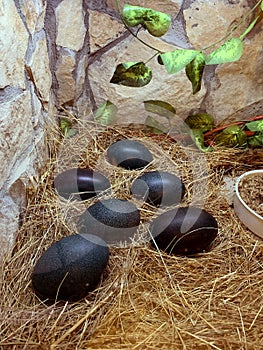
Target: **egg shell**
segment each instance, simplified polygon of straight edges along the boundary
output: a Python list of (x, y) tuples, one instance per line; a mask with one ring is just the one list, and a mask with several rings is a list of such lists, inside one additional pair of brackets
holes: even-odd
[(116, 166), (122, 167), (129, 170), (133, 170), (140, 169), (148, 165), (153, 159), (151, 152), (141, 142), (134, 140), (127, 139), (119, 141), (112, 143), (107, 150), (107, 158), (110, 163)]
[(136, 198), (141, 199), (152, 205), (158, 206), (167, 206), (180, 203), (184, 195), (185, 191), (185, 187), (183, 182), (177, 176), (172, 174), (168, 172), (158, 171), (154, 171), (150, 172), (147, 172), (138, 177), (133, 183), (131, 187), (131, 192)]
[(88, 234), (76, 234), (65, 237), (51, 245), (42, 255), (37, 262), (32, 273), (32, 284), (35, 291), (42, 299), (48, 299), (53, 300), (58, 299), (74, 301), (85, 297), (87, 293), (95, 289), (99, 282), (102, 274), (108, 262), (109, 256), (109, 249), (105, 242), (99, 237)]
[(80, 216), (78, 226), (80, 232), (92, 232), (104, 239), (109, 244), (117, 244), (121, 242), (128, 241), (133, 237), (137, 230), (140, 223), (140, 213), (137, 207), (131, 201), (114, 198), (102, 200), (92, 205)]
[(72, 168), (74, 169), (69, 169), (57, 175), (54, 180), (54, 186), (58, 194), (67, 199), (71, 199), (86, 200), (100, 194), (101, 192), (105, 191), (111, 187), (109, 180), (103, 175), (98, 172), (92, 170), (87, 168)]
[(208, 251), (211, 245), (218, 233), (218, 225), (216, 220), (213, 216), (203, 209), (189, 206), (190, 207), (182, 207), (169, 210), (153, 220), (150, 226), (150, 231), (153, 238), (155, 239), (150, 241), (153, 247), (157, 245), (159, 249), (166, 251), (167, 253), (181, 255), (192, 255), (203, 252)]

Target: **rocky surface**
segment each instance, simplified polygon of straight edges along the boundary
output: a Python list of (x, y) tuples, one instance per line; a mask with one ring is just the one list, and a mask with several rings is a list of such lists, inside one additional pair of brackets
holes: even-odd
[[(155, 51), (143, 45), (130, 34), (120, 21), (115, 0), (96, 1), (66, 0), (0, 0), (0, 43), (1, 47), (0, 68), (0, 138), (1, 142), (0, 165), (1, 172), (0, 209), (0, 255), (13, 244), (20, 221), (22, 208), (25, 204), (25, 190), (29, 177), (36, 175), (48, 156), (44, 140), (46, 123), (55, 123), (53, 116), (54, 111), (62, 106), (81, 118), (85, 118), (102, 103), (109, 100), (119, 108), (117, 124), (143, 123), (147, 115), (144, 109), (143, 101), (151, 99), (160, 99), (170, 103), (175, 107), (179, 117), (184, 118), (194, 111), (205, 111), (212, 114), (219, 122), (230, 115), (247, 116), (263, 113), (263, 89), (262, 85), (263, 55), (262, 51), (263, 23), (259, 24), (246, 38), (243, 57), (238, 62), (217, 66), (206, 67), (201, 92), (192, 96), (191, 85), (183, 71), (170, 76), (154, 57)], [(168, 33), (162, 38), (152, 38), (145, 30), (138, 33), (141, 39), (162, 51), (174, 50), (176, 47), (201, 49), (221, 39), (242, 17), (252, 7), (255, 2), (247, 0), (233, 1), (176, 0), (142, 1), (130, 0), (129, 4), (143, 6), (169, 13), (172, 17), (172, 24)], [(153, 72), (153, 78), (150, 84), (140, 89), (111, 84), (110, 80), (117, 64), (127, 61), (143, 61), (147, 61)], [(244, 30), (245, 22), (237, 32), (238, 36)]]

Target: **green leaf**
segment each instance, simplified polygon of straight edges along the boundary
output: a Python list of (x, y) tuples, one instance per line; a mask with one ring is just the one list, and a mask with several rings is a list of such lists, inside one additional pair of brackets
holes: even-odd
[(262, 132), (258, 134), (250, 137), (248, 137), (248, 144), (252, 147), (263, 147), (263, 132)]
[(205, 65), (205, 58), (204, 54), (201, 52), (196, 55), (196, 56), (190, 63), (186, 65), (185, 69), (187, 77), (191, 81), (192, 85), (193, 95), (200, 91), (201, 87), (203, 72)]
[(143, 23), (143, 16), (144, 16), (146, 12), (146, 8), (137, 6), (133, 6), (128, 4), (125, 4), (123, 8), (122, 18), (126, 25), (130, 27), (133, 27), (139, 25)]
[(122, 17), (124, 22), (127, 26), (132, 27), (139, 25), (139, 24), (149, 31), (150, 34), (154, 36), (159, 37), (165, 34), (168, 30), (170, 26), (171, 22), (171, 18), (168, 14), (164, 13), (148, 8), (137, 6), (133, 6), (126, 3), (123, 8), (123, 12)]
[(148, 116), (145, 121), (145, 123), (149, 128), (150, 126), (151, 131), (156, 134), (163, 134), (168, 132), (170, 130), (166, 126), (159, 122), (155, 119), (150, 116)]
[(215, 64), (220, 64), (229, 62), (233, 62), (237, 60), (239, 60), (242, 55), (243, 51), (243, 43), (241, 39), (239, 38), (231, 38), (217, 49), (210, 54), (206, 59), (206, 64), (210, 65)]
[(168, 52), (161, 54), (160, 55), (162, 61), (165, 66), (166, 69), (169, 74), (173, 74), (178, 72), (182, 69), (188, 64), (196, 57), (199, 52), (199, 51), (195, 50), (191, 50), (184, 49), (180, 50), (177, 50)]
[(60, 121), (60, 128), (62, 132), (62, 133), (65, 137), (69, 138), (77, 134), (77, 129), (73, 128), (72, 127), (72, 123), (69, 119), (65, 118), (61, 118)]
[(116, 119), (117, 111), (118, 110), (116, 106), (108, 100), (102, 104), (94, 113), (94, 120), (99, 123), (103, 125), (109, 125), (113, 123)]
[(263, 0), (261, 3), (261, 9), (263, 12)]
[(149, 101), (144, 101), (144, 106), (147, 111), (157, 114), (168, 119), (169, 119), (175, 116), (176, 111), (174, 107), (170, 104), (166, 102), (158, 100), (147, 100)]
[(118, 84), (131, 87), (142, 87), (146, 85), (151, 81), (152, 77), (152, 73), (150, 68), (146, 66), (143, 62), (125, 62), (127, 63), (122, 63), (118, 65), (117, 66), (113, 76), (110, 81), (110, 83)]
[(187, 117), (184, 122), (187, 124), (190, 129), (198, 129), (204, 132), (208, 131), (212, 129), (214, 125), (214, 120), (212, 116), (210, 114), (206, 113), (197, 113), (193, 115)]
[(190, 131), (190, 135), (192, 139), (195, 143), (198, 149), (204, 152), (209, 152), (213, 150), (213, 148), (209, 146), (207, 147), (205, 146), (204, 141), (204, 135), (202, 131), (203, 130), (195, 129), (191, 129)]
[(243, 147), (247, 146), (247, 138), (246, 134), (239, 126), (235, 125), (231, 125), (225, 129), (215, 137), (215, 143), (221, 146), (232, 147)]
[(254, 121), (249, 122), (244, 125), (251, 131), (259, 132), (263, 132), (263, 118), (262, 120)]

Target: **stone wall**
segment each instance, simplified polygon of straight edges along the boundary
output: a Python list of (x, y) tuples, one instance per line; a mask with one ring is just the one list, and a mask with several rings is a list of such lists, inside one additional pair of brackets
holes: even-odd
[[(219, 66), (209, 66), (205, 71), (202, 89), (197, 95), (192, 95), (190, 83), (183, 72), (172, 75), (168, 75), (155, 59), (148, 62), (154, 73), (151, 84), (139, 89), (115, 85), (109, 83), (117, 64), (126, 61), (147, 61), (155, 52), (144, 46), (125, 29), (119, 18), (115, 0), (0, 0), (0, 138), (1, 142), (0, 165), (1, 170), (0, 201), (0, 254), (13, 244), (25, 204), (25, 188), (30, 177), (36, 176), (47, 159), (48, 151), (45, 140), (45, 126), (49, 123), (56, 123), (54, 112), (61, 107), (69, 109), (79, 118), (90, 118), (90, 112), (108, 99), (119, 107), (119, 123), (143, 122), (146, 117), (142, 101), (150, 99), (159, 99), (169, 102), (175, 106), (178, 114), (183, 118), (194, 111), (208, 111), (219, 121), (234, 113), (238, 117), (263, 113), (263, 29), (262, 23), (249, 34), (245, 40), (245, 51), (240, 61)], [(153, 8), (170, 14), (173, 19), (171, 30), (161, 39), (154, 39), (142, 30), (138, 36), (161, 50), (170, 50), (176, 48), (201, 48), (209, 45), (224, 36), (257, 1), (247, 0), (228, 1), (188, 0), (131, 0), (126, 3)], [(245, 29), (245, 24), (238, 30), (239, 34)]]

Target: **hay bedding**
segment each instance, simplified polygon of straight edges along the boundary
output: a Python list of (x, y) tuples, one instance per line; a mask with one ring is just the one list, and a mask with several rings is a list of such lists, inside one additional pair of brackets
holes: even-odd
[[(2, 269), (0, 306), (1, 310), (0, 345), (2, 349), (174, 349), (189, 350), (193, 349), (258, 350), (263, 349), (263, 241), (256, 238), (240, 222), (222, 192), (223, 178), (226, 174), (233, 178), (248, 170), (259, 168), (262, 151), (217, 150), (207, 155), (201, 155), (197, 152), (191, 153), (195, 157), (203, 157), (193, 165), (188, 149), (160, 136), (150, 136), (140, 128), (100, 128), (92, 123), (75, 137), (66, 141), (63, 145), (53, 129), (54, 140), (48, 140), (56, 153), (41, 176), (28, 191), (28, 202), (23, 223), (19, 232), (15, 248), (10, 256), (6, 257)], [(156, 209), (147, 205), (141, 206), (142, 225), (132, 245), (111, 248), (110, 261), (97, 289), (83, 300), (73, 303), (61, 302), (46, 304), (36, 297), (31, 287), (30, 274), (41, 253), (55, 241), (74, 232), (74, 220), (83, 209), (83, 205), (75, 202), (70, 204), (57, 198), (52, 186), (55, 173), (75, 164), (102, 169), (110, 179), (113, 189), (112, 195), (131, 200), (129, 189), (130, 183), (138, 173), (110, 166), (105, 159), (105, 150), (113, 141), (130, 137), (143, 141), (152, 152), (155, 159), (149, 168), (167, 170), (180, 175), (186, 184), (187, 192), (182, 204), (202, 205), (217, 218), (219, 225), (219, 235), (211, 251), (194, 258), (173, 256), (151, 249), (145, 239), (149, 219), (157, 215)], [(204, 185), (207, 191), (204, 203), (200, 202)], [(92, 204), (96, 199), (87, 200), (86, 205)]]

